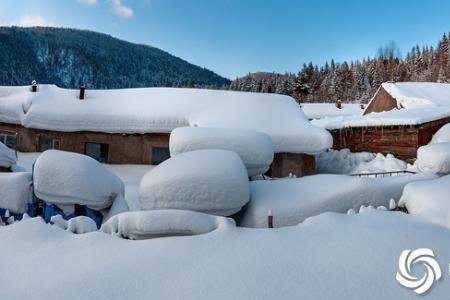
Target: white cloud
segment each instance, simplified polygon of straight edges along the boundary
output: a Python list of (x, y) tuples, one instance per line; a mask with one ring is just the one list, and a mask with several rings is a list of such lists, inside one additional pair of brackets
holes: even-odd
[(92, 6), (96, 5), (97, 4), (97, 0), (78, 0), (79, 3), (83, 5)]
[(18, 26), (25, 27), (40, 27), (55, 26), (55, 23), (52, 22), (44, 19), (43, 17), (39, 16), (33, 16), (29, 15), (27, 16), (23, 16), (17, 24)]
[(112, 9), (115, 14), (121, 17), (128, 18), (130, 18), (134, 16), (134, 12), (132, 8), (124, 5), (122, 4), (122, 0), (111, 0)]

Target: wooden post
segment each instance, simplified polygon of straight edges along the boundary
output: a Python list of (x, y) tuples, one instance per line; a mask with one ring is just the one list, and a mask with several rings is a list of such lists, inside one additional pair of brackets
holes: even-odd
[(272, 212), (270, 209), (268, 212), (268, 228), (273, 228), (273, 217)]
[(37, 92), (37, 83), (34, 79), (32, 82), (32, 92)]
[(80, 89), (79, 99), (82, 100), (84, 100), (85, 96), (85, 86), (81, 86)]

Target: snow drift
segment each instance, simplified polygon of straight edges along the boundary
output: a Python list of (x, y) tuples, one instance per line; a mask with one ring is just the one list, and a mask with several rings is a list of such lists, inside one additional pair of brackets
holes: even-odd
[(30, 203), (32, 198), (32, 178), (31, 173), (25, 172), (18, 173), (0, 173), (0, 208), (10, 210), (11, 212), (20, 214), (26, 212), (28, 207), (28, 203)]
[(218, 149), (234, 151), (241, 157), (248, 172), (248, 176), (253, 176), (263, 174), (267, 172), (273, 160), (274, 150), (273, 144), (269, 135), (254, 131), (233, 129), (213, 128), (189, 127), (176, 128), (171, 134), (170, 139), (170, 152), (172, 156), (189, 151), (209, 149)]
[(332, 137), (327, 131), (311, 125), (295, 100), (288, 96), (272, 94), (193, 89), (161, 88), (152, 88), (109, 90), (88, 90), (84, 101), (78, 100), (79, 90), (61, 89), (52, 85), (40, 85), (37, 93), (31, 93), (28, 87), (0, 87), (0, 122), (19, 124), (32, 128), (71, 132), (78, 131), (89, 131), (115, 133), (168, 133), (178, 127), (190, 126), (245, 129), (263, 132), (270, 136), (277, 152), (316, 154), (324, 151), (332, 146)]
[(267, 227), (267, 214), (270, 209), (274, 219), (274, 226), (279, 227), (299, 224), (307, 218), (326, 212), (337, 212), (344, 213), (351, 209), (358, 210), (362, 205), (383, 206), (387, 207), (391, 198), (397, 199), (401, 197), (403, 188), (406, 184), (413, 181), (436, 178), (434, 174), (420, 174), (412, 175), (408, 174), (393, 177), (379, 178), (363, 178), (339, 175), (321, 175), (311, 176), (294, 179), (287, 179), (263, 181), (254, 181), (250, 182), (251, 194), (251, 201), (239, 214), (237, 222), (239, 226), (252, 227)]
[(0, 142), (0, 167), (10, 168), (11, 166), (15, 164), (17, 160), (14, 150), (11, 149), (7, 147), (7, 146)]
[(85, 205), (95, 210), (102, 210), (111, 206), (115, 201), (120, 202), (124, 202), (124, 184), (117, 176), (109, 171), (101, 164), (95, 160), (87, 156), (75, 153), (53, 150), (49, 150), (42, 153), (36, 160), (34, 170), (34, 183), (35, 193), (37, 197), (45, 201), (58, 205), (71, 205), (76, 204)]
[(223, 150), (201, 150), (182, 153), (165, 161), (147, 173), (140, 182), (140, 201), (142, 210), (165, 209), (178, 209), (199, 211), (219, 215), (230, 215), (240, 210), (249, 200), (249, 185), (247, 172), (241, 158), (234, 152)]
[(443, 143), (431, 144), (420, 147), (417, 152), (417, 159), (414, 165), (418, 170), (422, 172), (427, 171), (446, 174), (450, 172), (450, 142)]
[(234, 227), (234, 221), (222, 217), (218, 217), (206, 214), (191, 211), (177, 210), (170, 210), (162, 210), (146, 211), (128, 212), (116, 215), (102, 225), (100, 230), (103, 232), (125, 238), (134, 240), (149, 239), (161, 237), (196, 235), (207, 233), (216, 229), (223, 224), (227, 223)]
[(405, 186), (399, 205), (406, 207), (411, 215), (415, 215), (428, 222), (440, 225), (450, 229), (450, 175), (448, 175), (437, 179), (410, 183)]
[(441, 143), (450, 142), (450, 124), (447, 124), (442, 127), (434, 134), (432, 139), (429, 144), (434, 144)]

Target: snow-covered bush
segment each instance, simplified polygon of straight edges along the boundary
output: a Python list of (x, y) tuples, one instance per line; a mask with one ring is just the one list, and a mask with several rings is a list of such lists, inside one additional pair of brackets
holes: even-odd
[(30, 203), (32, 196), (32, 191), (31, 187), (32, 183), (32, 178), (31, 173), (25, 172), (18, 173), (0, 173), (0, 208), (8, 210), (14, 213), (26, 213), (28, 203)]
[(181, 210), (175, 210), (172, 209), (168, 210), (138, 211), (132, 212), (128, 212), (116, 215), (103, 224), (100, 230), (106, 233), (111, 234), (130, 239), (136, 240), (175, 236), (196, 235), (207, 233), (216, 229), (222, 224), (226, 224), (234, 226), (234, 220), (221, 217), (214, 216), (197, 212)]
[(270, 209), (274, 218), (273, 222), (275, 227), (295, 225), (310, 217), (326, 212), (336, 212), (345, 213), (350, 209), (359, 210), (362, 205), (369, 206), (388, 206), (391, 198), (397, 199), (401, 197), (403, 188), (406, 184), (413, 181), (436, 178), (435, 174), (406, 174), (400, 176), (381, 178), (363, 178), (339, 175), (322, 175), (310, 176), (294, 179), (287, 179), (264, 181), (254, 181), (250, 182), (251, 192), (251, 201), (240, 213), (237, 221), (238, 225), (248, 227), (267, 227), (267, 214)]
[(407, 169), (407, 163), (394, 157), (394, 156), (390, 154), (384, 155), (380, 153), (376, 154), (368, 152), (352, 152), (348, 149), (344, 149), (340, 150), (330, 150), (316, 156), (316, 173), (341, 174), (356, 174), (365, 173), (388, 172), (392, 172), (403, 171)]
[(254, 131), (234, 129), (213, 128), (191, 127), (181, 127), (172, 131), (170, 138), (170, 149), (171, 157), (188, 151), (210, 149), (216, 149), (229, 150), (238, 153), (247, 169), (249, 176), (253, 176), (263, 174), (267, 172), (273, 160), (274, 151), (274, 147), (270, 136), (264, 133)]
[(406, 207), (409, 213), (417, 216), (429, 222), (444, 226), (450, 229), (450, 175), (449, 175), (436, 179), (410, 183), (405, 186), (399, 205)]
[(404, 161), (400, 160), (396, 158), (391, 154), (384, 155), (380, 153), (378, 153), (373, 160), (357, 165), (351, 172), (351, 174), (371, 173), (384, 172), (394, 172), (403, 171), (407, 170), (408, 164)]
[(7, 147), (7, 146), (0, 142), (0, 167), (10, 168), (11, 166), (15, 164), (17, 160), (16, 157), (15, 152), (11, 149)]
[(450, 142), (446, 142), (444, 143), (439, 143), (426, 145), (419, 148), (417, 152), (417, 159), (415, 162), (415, 167), (420, 171), (428, 171), (445, 174), (450, 172)]
[(49, 150), (42, 153), (37, 159), (35, 163), (33, 178), (36, 196), (45, 201), (58, 205), (69, 205), (76, 204), (85, 205), (96, 210), (102, 210), (108, 208), (116, 201), (123, 201), (124, 195), (124, 184), (117, 176), (109, 171), (101, 164), (95, 160), (87, 156), (75, 153), (53, 150)]
[(239, 211), (249, 200), (249, 185), (247, 171), (240, 157), (234, 152), (223, 150), (200, 150), (182, 153), (165, 161), (147, 173), (140, 182), (140, 201), (142, 210), (165, 209), (180, 209), (191, 210), (226, 216)]

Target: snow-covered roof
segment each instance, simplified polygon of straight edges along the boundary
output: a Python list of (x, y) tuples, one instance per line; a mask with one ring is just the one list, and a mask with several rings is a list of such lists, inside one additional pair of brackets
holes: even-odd
[(360, 104), (354, 103), (342, 103), (342, 108), (340, 109), (336, 107), (335, 103), (302, 103), (302, 108), (306, 116), (310, 119), (320, 119), (325, 117), (346, 116), (358, 114), (361, 114), (363, 111), (360, 106)]
[(441, 106), (450, 107), (450, 84), (445, 83), (423, 82), (387, 82), (382, 84), (383, 89), (391, 95), (397, 101), (398, 105), (406, 109), (423, 108)]
[(53, 85), (39, 85), (37, 93), (31, 93), (29, 87), (0, 87), (0, 122), (19, 124), (31, 128), (70, 132), (81, 131), (89, 131), (115, 133), (169, 133), (175, 128), (185, 126), (248, 129), (269, 134), (274, 142), (276, 152), (284, 152), (317, 154), (331, 147), (332, 139), (327, 132), (310, 124), (302, 111), (294, 100), (287, 96), (274, 94), (252, 93), (212, 90), (165, 88), (154, 88), (107, 90), (88, 90), (84, 101), (78, 99), (79, 91), (59, 88)]
[[(397, 107), (389, 111), (370, 113), (364, 116), (360, 114), (349, 116), (342, 116), (331, 118), (324, 118), (320, 120), (313, 121), (313, 124), (329, 129), (336, 129), (348, 127), (382, 126), (403, 125), (417, 125), (445, 118), (450, 117), (450, 84), (443, 83), (421, 82), (402, 82), (394, 83), (392, 82), (382, 83), (382, 88), (394, 98), (397, 102)], [(374, 101), (375, 97), (371, 100)]]

